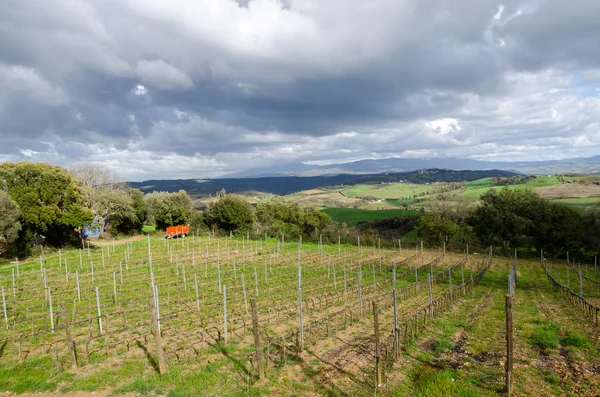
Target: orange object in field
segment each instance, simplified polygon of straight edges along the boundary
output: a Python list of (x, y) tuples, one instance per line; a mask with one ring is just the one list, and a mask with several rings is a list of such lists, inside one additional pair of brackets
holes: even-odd
[(179, 226), (175, 226), (167, 227), (165, 235), (165, 238), (169, 238), (184, 237), (188, 234), (189, 234), (189, 225), (177, 225)]

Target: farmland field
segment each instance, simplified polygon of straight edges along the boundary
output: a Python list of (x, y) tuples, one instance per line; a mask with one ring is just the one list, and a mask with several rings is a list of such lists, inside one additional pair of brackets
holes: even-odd
[(418, 211), (412, 210), (389, 209), (381, 210), (367, 210), (348, 208), (326, 208), (328, 209), (321, 210), (332, 217), (335, 221), (342, 222), (346, 222), (349, 227), (354, 226), (361, 222), (367, 222), (379, 219), (383, 219), (397, 216), (408, 215), (414, 215), (419, 213)]
[[(405, 243), (392, 249), (379, 249), (377, 241), (362, 241), (362, 246), (301, 244), (273, 239), (254, 241), (238, 238), (195, 236), (179, 240), (153, 239), (112, 243), (99, 248), (65, 251), (0, 267), (0, 278), (6, 310), (0, 331), (0, 391), (22, 392), (77, 391), (144, 394), (193, 395), (332, 395), (369, 396), (374, 394), (375, 344), (372, 303), (377, 303), (382, 373), (378, 395), (495, 395), (503, 390), (504, 300), (507, 273), (512, 260), (488, 257), (486, 253), (454, 254), (437, 248), (421, 251), (417, 245)], [(550, 285), (538, 261), (518, 261), (518, 279), (515, 300), (515, 395), (592, 395), (600, 389), (598, 329)], [(256, 298), (261, 360), (267, 377), (260, 381), (251, 314), (251, 298)], [(398, 358), (395, 354), (392, 290), (395, 286), (398, 296)], [(597, 299), (600, 295), (588, 282), (583, 291), (586, 297)], [(566, 267), (560, 264), (551, 268), (566, 282)], [(593, 266), (582, 273), (597, 280)], [(430, 301), (427, 273), (433, 275)], [(577, 282), (571, 269), (570, 285)], [(162, 346), (165, 360), (157, 358)], [(539, 338), (550, 335), (552, 344)], [(302, 328), (298, 327), (301, 306)], [(299, 269), (302, 289), (298, 288)]]

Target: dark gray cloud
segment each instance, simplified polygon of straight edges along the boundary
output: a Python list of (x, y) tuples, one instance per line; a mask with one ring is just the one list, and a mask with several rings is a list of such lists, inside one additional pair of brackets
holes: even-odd
[(373, 157), (406, 156), (456, 156), (512, 160), (597, 154), (600, 144), (600, 54), (598, 50), (600, 3), (593, 0), (560, 1), (550, 0), (371, 1), (349, 0), (169, 0), (56, 0), (48, 3), (34, 0), (4, 0), (0, 16), (0, 160), (29, 159), (67, 165), (80, 162), (103, 162), (128, 178), (213, 176), (252, 167), (274, 166), (279, 162), (303, 161), (329, 163)]

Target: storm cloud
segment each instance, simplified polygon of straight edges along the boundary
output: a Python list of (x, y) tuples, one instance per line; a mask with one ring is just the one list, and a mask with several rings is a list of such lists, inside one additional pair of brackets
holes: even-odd
[(304, 162), (326, 164), (369, 158), (402, 157), (461, 157), (478, 159), (525, 160), (589, 156), (600, 150), (600, 2), (593, 0), (525, 0), (521, 1), (459, 0), (247, 0), (4, 0), (0, 6), (0, 161), (46, 161), (66, 166), (83, 162), (102, 163), (114, 169), (124, 179), (212, 177), (255, 167), (277, 167), (277, 163)]

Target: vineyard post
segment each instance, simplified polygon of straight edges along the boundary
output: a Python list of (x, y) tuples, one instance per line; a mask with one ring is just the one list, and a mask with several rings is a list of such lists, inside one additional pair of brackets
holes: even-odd
[(583, 290), (582, 277), (582, 273), (580, 269), (578, 272), (579, 281), (580, 297), (583, 298)]
[(159, 297), (159, 293), (158, 286), (154, 284), (154, 290), (155, 306), (157, 321), (157, 327), (159, 334), (161, 330), (161, 318), (160, 314)]
[(224, 331), (224, 343), (227, 344), (228, 340), (227, 316), (227, 302), (226, 285), (223, 285), (223, 311)]
[(376, 280), (376, 272), (374, 263), (372, 263), (372, 267), (373, 281), (374, 291), (378, 290), (377, 289)]
[(569, 264), (567, 267), (567, 287), (570, 291), (570, 273)]
[(66, 339), (67, 345), (70, 352), (73, 363), (72, 366), (77, 368), (77, 359), (75, 343), (72, 338), (70, 330), (69, 321), (65, 305), (61, 305), (61, 312), (65, 329)]
[(7, 313), (6, 303), (4, 291), (4, 286), (2, 286), (1, 289), (2, 296), (3, 310), (5, 321), (6, 328), (7, 330), (9, 329), (9, 325)]
[(79, 251), (79, 259), (80, 269), (82, 269), (82, 251), (81, 249), (77, 250)]
[(362, 298), (361, 279), (362, 278), (361, 276), (362, 274), (359, 268), (358, 279), (357, 294), (358, 296), (360, 317), (362, 320), (363, 314), (363, 305)]
[(304, 348), (303, 329), (303, 325), (302, 302), (302, 283), (301, 260), (301, 239), (298, 248), (298, 271), (297, 275), (298, 291), (298, 299), (299, 321), (299, 343), (298, 348), (299, 352), (302, 352)]
[(79, 279), (79, 275), (77, 270), (76, 273), (76, 281), (77, 293), (78, 301), (81, 301), (80, 286)]
[(464, 296), (466, 292), (465, 291), (465, 287), (464, 270), (464, 264), (463, 262), (461, 270), (462, 282), (463, 296)]
[(116, 279), (116, 272), (113, 272), (113, 297), (114, 303), (116, 306), (117, 302), (117, 296)]
[(44, 267), (43, 272), (43, 281), (45, 293), (45, 298), (48, 299), (48, 292), (47, 277), (46, 270)]
[(217, 261), (218, 277), (218, 289), (219, 293), (222, 293), (221, 274), (220, 264), (219, 261)]
[(396, 287), (396, 264), (394, 264), (393, 273), (392, 271), (393, 284), (393, 288), (395, 291)]
[(399, 253), (402, 254), (402, 250), (401, 241), (402, 240), (398, 239), (399, 249)]
[(195, 272), (194, 275), (195, 292), (197, 307), (198, 311), (200, 311), (199, 293), (198, 288), (197, 278), (197, 274)]
[(157, 353), (157, 357), (159, 374), (162, 375), (166, 373), (167, 369), (165, 361), (164, 352), (160, 330), (160, 326), (155, 296), (149, 297), (151, 312), (151, 317), (154, 334)]
[(372, 303), (373, 309), (374, 322), (375, 344), (375, 388), (378, 388), (381, 384), (381, 359), (380, 350), (379, 329), (379, 325), (377, 307), (377, 302), (373, 301)]
[(259, 295), (258, 281), (257, 270), (255, 266), (254, 268), (254, 273), (255, 285), (255, 289), (256, 297), (260, 296)]
[(342, 236), (338, 235), (338, 254), (342, 253), (341, 252), (341, 237)]
[(122, 261), (119, 261), (119, 265), (120, 281), (120, 285), (123, 285), (123, 272)]
[(96, 298), (97, 308), (97, 316), (98, 320), (99, 334), (102, 335), (102, 326), (101, 309), (100, 305), (99, 288), (97, 287), (95, 287)]
[(49, 309), (50, 316), (51, 330), (53, 334), (55, 329), (54, 323), (53, 310), (52, 303), (52, 299), (51, 290), (48, 286), (48, 291)]
[(246, 313), (248, 313), (247, 296), (247, 294), (245, 282), (244, 273), (242, 273), (241, 276), (243, 290), (244, 302)]
[(333, 275), (334, 289), (337, 289), (337, 284), (336, 273), (335, 262), (333, 265)]
[(269, 287), (268, 286), (268, 270), (266, 260), (265, 258), (264, 262), (264, 266), (265, 282), (265, 286)]
[(393, 303), (394, 317), (394, 356), (396, 361), (398, 359), (399, 351), (399, 337), (398, 333), (397, 314), (397, 294), (395, 286), (392, 292)]
[(429, 294), (430, 318), (433, 322), (433, 308), (432, 289), (432, 282), (431, 273), (428, 273), (428, 284)]
[(347, 298), (347, 271), (345, 267), (344, 268), (344, 300), (348, 299)]
[(256, 303), (256, 298), (251, 298), (252, 321), (253, 331), (257, 361), (257, 367), (259, 379), (263, 380), (264, 376), (263, 366), (262, 349), (260, 339), (259, 330), (258, 317)]
[(15, 275), (15, 270), (13, 267), (12, 272), (12, 284), (13, 298), (17, 297), (16, 296), (16, 292)]
[(512, 382), (513, 360), (513, 328), (512, 315), (513, 297), (510, 293), (506, 295), (506, 332), (507, 350), (506, 365), (505, 363), (506, 387), (508, 396), (512, 396)]

